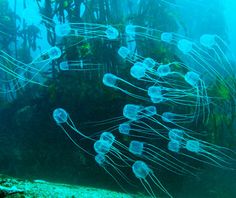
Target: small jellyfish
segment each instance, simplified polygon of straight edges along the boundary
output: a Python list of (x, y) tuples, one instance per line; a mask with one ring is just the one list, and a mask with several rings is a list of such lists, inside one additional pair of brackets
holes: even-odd
[(123, 109), (123, 116), (127, 118), (127, 119), (134, 120), (138, 120), (142, 118), (142, 116), (140, 114), (143, 109), (143, 107), (139, 105), (130, 104), (126, 104)]
[(132, 170), (135, 176), (139, 179), (141, 183), (144, 187), (148, 194), (152, 197), (156, 197), (154, 193), (152, 188), (153, 188), (151, 184), (150, 184), (148, 180), (150, 179), (151, 182), (153, 182), (154, 187), (157, 187), (170, 197), (172, 197), (169, 193), (164, 187), (159, 180), (155, 175), (152, 169), (150, 169), (146, 163), (140, 160), (136, 161), (135, 162), (132, 166)]
[(55, 46), (51, 48), (50, 48), (48, 52), (49, 57), (53, 60), (56, 59), (60, 58), (62, 53), (59, 47)]
[(157, 70), (157, 75), (161, 77), (164, 77), (170, 74), (171, 73), (171, 69), (169, 64), (163, 64), (159, 66)]
[(126, 25), (125, 29), (125, 33), (129, 35), (130, 36), (134, 37), (135, 35), (135, 27), (137, 27), (131, 24), (127, 25)]
[(150, 86), (148, 89), (148, 95), (153, 103), (159, 103), (164, 101), (164, 97), (162, 93), (162, 88), (159, 86)]
[(109, 87), (115, 88), (117, 83), (118, 77), (113, 74), (109, 73), (105, 73), (107, 74), (104, 74), (103, 79), (103, 84)]
[(201, 45), (205, 46), (203, 47), (212, 48), (216, 43), (216, 39), (215, 41), (216, 37), (215, 35), (205, 34), (200, 37), (200, 41)]
[(163, 32), (161, 35), (161, 41), (165, 42), (166, 43), (171, 43), (173, 39), (173, 34), (169, 32)]
[(69, 133), (68, 129), (66, 129), (66, 125), (68, 127), (78, 134), (84, 138), (88, 140), (94, 141), (94, 139), (90, 138), (91, 137), (85, 135), (79, 131), (76, 127), (74, 123), (67, 112), (62, 108), (56, 108), (53, 112), (52, 117), (53, 115), (53, 118), (56, 123), (63, 131), (74, 144), (75, 145), (80, 149), (84, 151), (86, 153), (90, 155), (92, 155), (92, 154), (88, 152), (85, 148), (83, 148), (73, 139)]
[(148, 70), (152, 70), (156, 65), (156, 61), (155, 61), (151, 58), (145, 58), (143, 61), (143, 63)]
[(117, 178), (117, 176), (118, 176), (129, 185), (133, 185), (129, 178), (123, 173), (121, 169), (121, 165), (117, 165), (112, 158), (107, 155), (106, 155), (99, 153), (95, 156), (95, 160), (98, 165), (104, 169), (106, 173), (108, 173), (121, 188), (124, 191), (126, 191), (124, 187), (120, 184), (120, 179)]
[(175, 153), (179, 153), (181, 148), (181, 146), (180, 142), (175, 140), (172, 140), (168, 142), (168, 150), (174, 152)]
[(139, 80), (140, 79), (144, 77), (145, 77), (146, 73), (146, 68), (144, 64), (140, 62), (135, 63), (131, 68), (130, 71), (131, 76)]
[(194, 72), (190, 71), (191, 72), (187, 72), (184, 77), (185, 81), (192, 86), (197, 88), (198, 87), (200, 86), (201, 80), (199, 74), (198, 74)]
[(64, 61), (59, 64), (59, 67), (61, 71), (79, 71), (77, 72), (82, 71), (96, 71), (100, 69), (101, 68), (101, 64), (97, 63), (92, 63), (86, 62), (82, 60), (74, 61), (70, 61), (66, 60), (68, 61)]
[(101, 140), (99, 140), (95, 142), (94, 145), (94, 149), (96, 153), (104, 155), (108, 153), (109, 152), (111, 148), (111, 143), (110, 145), (107, 141)]
[(64, 23), (62, 24), (56, 24), (55, 28), (55, 32), (57, 36), (61, 37), (68, 36), (70, 34), (71, 30), (70, 24), (68, 23)]
[(119, 35), (119, 33), (117, 29), (109, 25), (105, 31), (105, 35), (106, 34), (108, 39), (111, 40), (117, 39)]
[(131, 51), (126, 47), (123, 46), (119, 48), (118, 53), (121, 58), (125, 59), (130, 55)]
[(190, 114), (178, 114), (170, 112), (164, 112), (161, 117), (164, 122), (171, 123), (177, 123), (175, 124), (184, 123), (193, 122), (194, 120), (194, 115)]
[(180, 51), (184, 54), (190, 54), (188, 53), (192, 52), (193, 48), (193, 43), (190, 41), (186, 39), (181, 39), (180, 41), (179, 39), (177, 46)]

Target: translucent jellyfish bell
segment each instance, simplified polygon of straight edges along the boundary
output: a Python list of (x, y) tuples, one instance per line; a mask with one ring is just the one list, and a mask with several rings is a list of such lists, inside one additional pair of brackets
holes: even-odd
[(60, 63), (59, 66), (60, 70), (66, 71), (69, 70), (69, 66), (68, 61), (64, 61)]
[(198, 87), (200, 79), (200, 78), (199, 74), (198, 74), (194, 72), (187, 72), (184, 77), (185, 81), (189, 84), (194, 87)]
[(96, 153), (101, 154), (103, 155), (108, 153), (110, 150), (111, 149), (111, 145), (106, 141), (102, 140), (97, 140), (94, 144), (94, 149)]
[(209, 48), (213, 47), (216, 43), (215, 39), (215, 35), (205, 34), (200, 37), (200, 41), (201, 45), (203, 45), (205, 47)]
[(146, 179), (147, 176), (152, 172), (150, 168), (149, 168), (145, 162), (139, 160), (135, 162), (132, 166), (132, 170), (135, 175), (138, 179)]
[(135, 155), (139, 155), (141, 156), (143, 152), (144, 147), (144, 143), (139, 141), (134, 141), (136, 140), (132, 141), (131, 141), (129, 145), (129, 152)]
[(120, 124), (118, 128), (119, 132), (119, 133), (127, 135), (129, 135), (131, 128), (130, 124), (127, 122)]
[(104, 74), (103, 79), (103, 84), (109, 87), (114, 87), (112, 88), (116, 87), (117, 82), (118, 78), (118, 77), (113, 74), (109, 73), (105, 73), (107, 74)]
[(110, 132), (103, 132), (100, 137), (100, 140), (107, 142), (110, 146), (111, 145), (113, 144), (115, 140), (115, 136)]
[(141, 116), (139, 114), (143, 109), (144, 108), (138, 105), (130, 104), (126, 104), (123, 109), (123, 116), (127, 118), (128, 119), (133, 120), (137, 120), (141, 118)]
[(132, 76), (137, 79), (139, 80), (140, 79), (144, 77), (145, 77), (146, 72), (146, 68), (144, 64), (140, 62), (135, 63), (131, 68), (130, 71), (131, 76)]
[(115, 28), (109, 25), (106, 30), (105, 33), (108, 39), (113, 40), (118, 38), (119, 34), (118, 30)]
[(162, 93), (162, 88), (159, 86), (150, 86), (148, 89), (148, 95), (150, 98), (152, 102), (156, 104), (157, 103), (163, 102), (164, 99)]
[(53, 113), (53, 117), (56, 123), (58, 124), (62, 124), (67, 122), (68, 118), (68, 113), (62, 108), (58, 108), (54, 110)]
[(198, 153), (201, 151), (201, 146), (199, 141), (195, 140), (188, 140), (186, 143), (185, 147), (188, 151)]
[(170, 43), (173, 39), (173, 34), (169, 32), (163, 32), (161, 35), (161, 41), (168, 43)]
[(143, 63), (148, 70), (150, 70), (154, 68), (156, 64), (156, 62), (151, 58), (145, 58), (143, 61)]
[(55, 32), (57, 36), (62, 37), (69, 35), (70, 31), (71, 33), (71, 28), (69, 23), (65, 23), (63, 24), (56, 24), (55, 28)]
[(95, 161), (100, 165), (98, 166), (103, 166), (106, 161), (106, 159), (105, 155), (99, 153), (99, 155), (98, 153), (95, 157)]
[(53, 60), (59, 58), (61, 55), (62, 54), (60, 48), (56, 47), (58, 46), (53, 46), (55, 47), (50, 48), (48, 52), (49, 57)]
[(135, 35), (135, 26), (131, 24), (130, 24), (126, 26), (125, 29), (126, 34), (128, 34), (130, 36), (134, 37)]
[(129, 55), (131, 52), (127, 47), (122, 46), (122, 47), (119, 48), (118, 53), (121, 58), (126, 59)]
[(188, 54), (192, 51), (193, 47), (193, 43), (190, 41), (185, 39), (181, 39), (180, 41), (179, 39), (177, 46), (180, 51), (184, 54)]
[(174, 118), (174, 114), (170, 112), (164, 112), (161, 117), (164, 122), (172, 122)]
[(184, 131), (179, 129), (171, 129), (168, 133), (168, 137), (169, 137), (171, 141), (176, 141), (181, 142), (182, 141), (184, 137), (183, 138), (184, 134)]
[(165, 65), (160, 65), (157, 70), (157, 72), (158, 76), (163, 77), (168, 75), (172, 72), (171, 71), (169, 64), (163, 64)]
[(172, 198), (172, 197), (169, 193), (164, 187), (159, 180), (155, 175), (152, 169), (149, 168), (147, 164), (144, 161), (138, 160), (137, 161), (136, 160), (132, 166), (132, 170), (136, 178), (140, 179), (141, 182), (144, 187), (149, 195), (151, 196), (149, 197), (156, 197), (152, 188), (152, 185), (148, 182), (148, 178), (150, 178), (150, 180), (154, 185), (155, 188), (159, 188), (160, 189), (170, 197)]
[(175, 140), (172, 140), (168, 142), (168, 147), (167, 145), (168, 149), (169, 150), (173, 152), (178, 153), (180, 150), (181, 146), (180, 142)]

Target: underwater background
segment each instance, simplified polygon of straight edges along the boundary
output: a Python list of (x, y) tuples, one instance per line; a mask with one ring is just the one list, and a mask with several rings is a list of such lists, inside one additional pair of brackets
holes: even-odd
[[(133, 197), (221, 198), (236, 198), (236, 122), (235, 118), (236, 54), (236, 2), (232, 0), (57, 0), (0, 0), (0, 175), (0, 197), (9, 197), (4, 192), (5, 181), (3, 175), (32, 181), (37, 180), (103, 189), (124, 193)], [(82, 197), (99, 197), (99, 191), (93, 195), (85, 195)], [(102, 140), (103, 132), (108, 132), (110, 136)], [(20, 192), (20, 197), (28, 197)]]

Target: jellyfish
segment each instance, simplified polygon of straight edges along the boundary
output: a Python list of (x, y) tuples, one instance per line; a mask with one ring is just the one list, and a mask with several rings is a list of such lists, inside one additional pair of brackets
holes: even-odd
[(161, 138), (159, 134), (163, 134), (162, 135), (167, 131), (165, 130), (159, 129), (155, 129), (156, 131), (154, 134), (153, 130), (146, 126), (139, 123), (138, 124), (134, 122), (130, 121), (126, 121), (118, 125), (118, 130), (120, 134), (131, 137), (146, 139), (150, 139), (151, 140), (155, 139), (159, 139)]
[(161, 183), (157, 177), (155, 175), (153, 171), (144, 161), (138, 160), (132, 165), (132, 170), (134, 174), (140, 181), (143, 186), (147, 192), (151, 197), (156, 197), (154, 191), (153, 192), (153, 187), (150, 185), (149, 180), (153, 183), (154, 187), (157, 187), (167, 195), (170, 197), (172, 197), (169, 193)]
[(195, 175), (188, 169), (193, 168), (193, 167), (179, 160), (164, 150), (152, 144), (135, 140), (132, 140), (129, 145), (129, 152), (133, 154), (134, 155), (139, 157), (163, 168), (176, 174), (181, 174), (179, 175), (186, 174), (184, 175), (190, 174)]
[(130, 63), (134, 64), (135, 62), (139, 60), (142, 61), (143, 59), (143, 57), (139, 55), (135, 52), (124, 46), (121, 46), (118, 50), (117, 52), (120, 57), (125, 60), (129, 62)]
[(53, 114), (52, 115), (55, 122), (63, 131), (68, 137), (72, 142), (72, 143), (80, 149), (84, 151), (86, 153), (90, 155), (92, 155), (91, 153), (86, 150), (86, 149), (81, 147), (71, 136), (66, 128), (66, 126), (71, 129), (82, 137), (86, 139), (91, 141), (95, 141), (94, 139), (88, 136), (87, 136), (81, 132), (77, 129), (74, 123), (67, 112), (67, 111), (62, 108), (56, 108), (53, 112)]
[(123, 163), (127, 166), (131, 166), (130, 165), (129, 163), (133, 161), (126, 153), (128, 152), (128, 147), (123, 144), (119, 141), (115, 139), (115, 137), (111, 132), (105, 131), (106, 132), (102, 132), (102, 133), (99, 140), (95, 141), (94, 145), (94, 149), (97, 154), (110, 155), (113, 157), (114, 157), (122, 163)]
[(49, 69), (48, 67), (52, 61), (53, 60), (58, 59), (61, 55), (61, 49), (56, 46), (50, 48), (34, 59), (29, 63), (24, 63), (14, 58), (3, 51), (0, 51), (0, 70), (7, 75), (6, 80), (4, 80), (4, 83), (12, 84), (12, 83), (16, 85), (9, 90), (3, 90), (2, 93), (5, 93), (16, 92), (23, 88), (27, 85), (30, 84), (34, 84), (46, 87), (46, 85), (44, 85), (44, 79), (42, 75), (43, 74), (45, 70)]
[[(203, 47), (189, 40), (185, 39), (180, 39), (178, 42), (177, 47), (184, 55), (189, 57), (190, 59), (194, 61), (194, 62), (197, 66), (199, 71), (204, 72), (202, 73), (207, 72), (208, 75), (213, 78), (213, 79), (218, 78), (222, 84), (228, 87), (232, 90), (234, 90), (232, 84), (227, 83), (224, 78), (220, 71), (216, 69), (215, 65), (217, 64), (219, 68), (223, 68), (225, 71), (225, 65), (223, 64), (218, 64), (215, 58), (210, 55)], [(205, 45), (207, 45), (204, 41), (200, 41)], [(230, 71), (227, 71), (228, 74), (230, 74)], [(201, 39), (204, 40), (204, 38)]]
[[(134, 88), (145, 93), (146, 91), (146, 90), (139, 87), (111, 73), (105, 73), (102, 81), (105, 86), (120, 90), (122, 92), (132, 97), (133, 97), (146, 101), (148, 101), (148, 98), (141, 96), (138, 95), (127, 90), (127, 85), (132, 88)], [(124, 89), (123, 87), (124, 85)]]
[(110, 157), (108, 155), (104, 155), (104, 154), (99, 153), (95, 155), (95, 160), (98, 165), (104, 169), (106, 173), (111, 176), (116, 183), (120, 186), (122, 190), (126, 192), (125, 188), (121, 185), (120, 180), (112, 172), (113, 172), (117, 173), (115, 174), (121, 177), (120, 178), (128, 184), (131, 185), (133, 185), (129, 178), (123, 173), (121, 169), (123, 167), (118, 164)]
[(171, 123), (176, 123), (176, 124), (193, 122), (195, 118), (194, 114), (179, 114), (171, 112), (164, 112), (161, 116), (161, 117), (164, 122)]
[(233, 158), (229, 155), (235, 155), (235, 153), (231, 150), (224, 147), (218, 146), (199, 139), (195, 138), (181, 129), (171, 129), (168, 133), (169, 138), (170, 140), (168, 144), (168, 150), (201, 162), (214, 166), (222, 168), (226, 168), (231, 169), (230, 164), (233, 160)]
[(96, 71), (100, 69), (102, 65), (98, 63), (89, 63), (88, 61), (82, 60), (74, 61), (70, 61), (66, 60), (68, 61), (62, 61), (59, 65), (59, 67), (61, 71)]
[[(200, 38), (200, 44), (205, 47), (213, 51), (217, 58), (218, 58), (219, 64), (219, 65), (222, 64), (226, 63), (230, 67), (231, 71), (234, 71), (232, 67), (232, 65), (229, 60), (226, 54), (225, 53), (223, 48), (226, 48), (227, 51), (230, 51), (228, 46), (224, 40), (220, 37), (219, 36), (214, 34), (215, 35), (209, 34), (203, 34)], [(222, 44), (222, 48), (221, 46)]]
[(80, 36), (86, 39), (93, 39), (98, 38), (111, 40), (115, 40), (119, 38), (119, 31), (114, 27), (110, 25), (106, 25), (89, 23), (71, 23), (67, 22), (65, 23), (56, 23), (55, 28), (55, 32), (58, 37), (73, 36)]

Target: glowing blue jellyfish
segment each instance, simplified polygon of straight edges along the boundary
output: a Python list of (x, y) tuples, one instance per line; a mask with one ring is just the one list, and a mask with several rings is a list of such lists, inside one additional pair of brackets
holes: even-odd
[(147, 192), (151, 197), (156, 197), (152, 186), (149, 182), (149, 180), (153, 183), (154, 187), (158, 187), (161, 190), (167, 195), (170, 197), (172, 197), (169, 193), (161, 183), (157, 177), (155, 175), (152, 169), (144, 162), (140, 160), (136, 161), (135, 162), (132, 166), (132, 170), (134, 174), (140, 181), (143, 186)]
[(163, 91), (161, 87), (159, 86), (152, 86), (148, 88), (148, 93), (147, 93), (153, 103), (159, 103), (165, 101), (165, 99), (162, 93)]
[(62, 54), (62, 53), (59, 47), (55, 46), (51, 48), (50, 48), (48, 52), (49, 57), (53, 60), (56, 59), (60, 58)]
[(119, 31), (115, 28), (109, 25), (105, 31), (105, 33), (108, 39), (111, 40), (117, 39), (119, 35)]
[(66, 128), (67, 126), (70, 130), (71, 129), (82, 137), (88, 140), (94, 141), (94, 139), (90, 138), (91, 137), (85, 135), (77, 129), (74, 123), (67, 112), (62, 108), (56, 108), (53, 112), (52, 116), (57, 125), (63, 130), (68, 137), (78, 148), (82, 150), (86, 153), (90, 155), (93, 155), (86, 150), (86, 149), (81, 147), (71, 136)]
[(138, 95), (134, 93), (130, 92), (127, 90), (127, 86), (131, 88), (136, 88), (138, 90), (142, 90), (140, 91), (146, 92), (146, 90), (134, 85), (127, 81), (115, 75), (110, 73), (106, 73), (105, 75), (104, 73), (103, 79), (102, 81), (104, 85), (112, 88), (117, 89), (126, 94), (139, 99), (143, 100), (148, 101), (148, 98), (141, 96)]
[(144, 77), (145, 77), (146, 73), (146, 68), (144, 64), (140, 62), (135, 63), (131, 68), (130, 71), (130, 75), (135, 78), (139, 80), (140, 79)]
[(66, 60), (68, 61), (64, 61), (59, 64), (59, 67), (61, 71), (96, 71), (100, 69), (101, 69), (101, 64), (95, 63), (97, 64), (93, 63), (90, 63), (86, 61), (82, 60), (74, 61), (70, 61)]
[(94, 38), (106, 39), (111, 40), (118, 39), (119, 35), (119, 31), (114, 27), (110, 25), (106, 25), (89, 23), (71, 23), (67, 22), (62, 24), (60, 23), (56, 23), (55, 27), (55, 31), (56, 35), (60, 37), (69, 36), (80, 36), (84, 38), (85, 39), (96, 39)]
[(137, 138), (150, 139), (159, 139), (162, 137), (158, 134), (163, 134), (167, 131), (164, 130), (156, 129), (155, 134), (153, 130), (144, 125), (137, 124), (134, 122), (127, 121), (129, 122), (124, 122), (120, 124), (119, 123), (118, 129), (119, 133), (123, 135)]
[(169, 64), (163, 64), (165, 65), (160, 65), (157, 70), (157, 75), (161, 77), (163, 77), (168, 75), (172, 72), (171, 71)]
[[(215, 145), (199, 139), (195, 138), (188, 134), (184, 131), (179, 129), (171, 129), (168, 134), (170, 140), (168, 144), (168, 150), (201, 162), (214, 166), (222, 168), (229, 168), (233, 160), (232, 155), (235, 155), (235, 153), (229, 149)], [(185, 150), (187, 151), (189, 152), (185, 152)]]
[(108, 173), (121, 188), (122, 190), (126, 191), (125, 189), (120, 183), (119, 178), (118, 180), (117, 175), (127, 183), (127, 184), (132, 185), (133, 185), (129, 178), (122, 172), (121, 167), (121, 166), (116, 164), (116, 163), (112, 158), (107, 155), (106, 155), (99, 153), (95, 156), (95, 160), (98, 165), (104, 169), (106, 173)]
[(123, 46), (121, 46), (118, 50), (118, 55), (123, 59), (133, 64), (136, 63), (134, 62), (138, 60), (142, 61), (143, 59), (144, 58), (138, 55), (138, 54), (127, 47)]
[(118, 55), (124, 59), (125, 59), (130, 55), (131, 51), (126, 47), (122, 46), (123, 47), (120, 47), (118, 51)]
[(224, 55), (215, 54), (219, 58), (215, 58), (208, 52), (202, 47), (208, 45), (209, 48), (211, 44), (212, 46), (212, 40), (213, 39), (208, 36), (204, 36), (201, 40), (202, 46), (200, 46), (193, 42), (187, 39), (180, 39), (177, 44), (178, 49), (186, 56), (190, 58), (196, 65), (196, 68), (203, 73), (207, 73), (212, 79), (214, 79), (218, 78), (222, 84), (226, 86), (232, 90), (234, 89), (232, 85), (225, 81), (224, 77), (221, 72), (220, 69), (227, 73), (228, 74), (232, 75), (229, 73), (232, 72), (232, 66), (228, 63), (230, 66), (229, 68), (227, 67), (221, 61), (217, 60)]
[(179, 160), (164, 150), (158, 147), (148, 143), (135, 140), (134, 140), (130, 142), (129, 147), (129, 152), (136, 156), (155, 164), (163, 168), (176, 174), (194, 174), (188, 169), (192, 168), (192, 167)]
[(177, 123), (175, 124), (186, 123), (193, 122), (195, 117), (194, 116), (193, 114), (178, 114), (171, 112), (164, 112), (161, 117), (164, 122), (171, 123)]
[(163, 32), (161, 35), (161, 41), (168, 43), (171, 43), (173, 39), (173, 34), (169, 32)]
[(47, 86), (44, 83), (46, 76), (41, 74), (43, 73), (43, 72), (48, 70), (52, 61), (60, 57), (61, 55), (61, 50), (57, 47), (55, 46), (50, 48), (44, 52), (27, 64), (17, 60), (3, 51), (0, 51), (0, 70), (6, 74), (6, 80), (4, 80), (4, 84), (17, 84), (17, 87), (16, 85), (9, 90), (3, 90), (0, 92), (4, 93), (8, 93), (13, 92), (14, 93), (22, 89), (29, 84), (36, 84), (42, 86)]
[(168, 147), (167, 145), (168, 150), (174, 152), (175, 153), (179, 153), (181, 148), (181, 145), (179, 141), (174, 140), (170, 140), (168, 143)]
[(96, 153), (106, 155), (110, 154), (110, 155), (114, 157), (122, 163), (123, 163), (129, 166), (129, 161), (133, 161), (132, 159), (125, 154), (123, 153), (128, 150), (127, 146), (116, 140), (114, 135), (110, 132), (104, 132), (100, 135), (100, 139), (94, 142), (94, 149)]
[(68, 23), (64, 23), (62, 24), (56, 24), (55, 28), (55, 32), (57, 36), (61, 37), (68, 36), (70, 34), (71, 30), (70, 24)]
[[(200, 44), (211, 51), (213, 51), (217, 59), (218, 66), (222, 66), (223, 67), (221, 67), (227, 74), (232, 75), (231, 71), (232, 72), (234, 72), (234, 70), (232, 64), (226, 54), (226, 53), (230, 53), (229, 47), (228, 46), (225, 41), (218, 36), (214, 34), (215, 35), (209, 34), (203, 34), (200, 38)], [(224, 49), (228, 50), (226, 51), (228, 52), (224, 52)], [(215, 60), (215, 57), (213, 57), (211, 58)], [(210, 57), (210, 52), (209, 55)], [(221, 65), (225, 65), (223, 66)]]
[(152, 70), (158, 63), (154, 60), (152, 58), (148, 57), (149, 58), (145, 58), (143, 61), (143, 63), (148, 70)]

